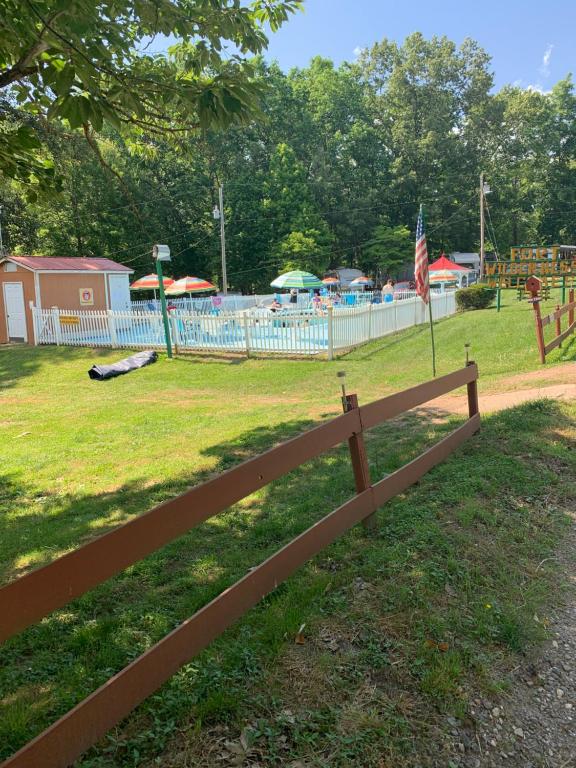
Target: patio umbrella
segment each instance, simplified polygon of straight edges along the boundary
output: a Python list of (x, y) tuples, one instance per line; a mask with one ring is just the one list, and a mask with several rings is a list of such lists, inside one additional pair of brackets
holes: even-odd
[(295, 270), (283, 274), (276, 278), (271, 284), (272, 287), (290, 289), (294, 288), (299, 289), (322, 288), (323, 284), (321, 280), (311, 273), (299, 270)]
[(350, 287), (357, 287), (362, 288), (368, 285), (373, 285), (373, 281), (371, 278), (364, 276), (359, 276), (350, 282)]
[(208, 281), (201, 278), (190, 276), (186, 276), (172, 283), (165, 293), (172, 296), (181, 295), (185, 293), (189, 294), (214, 290), (216, 290), (216, 287)]
[(340, 284), (340, 280), (338, 278), (334, 277), (326, 277), (322, 279), (322, 283), (326, 285), (333, 285)]
[[(130, 285), (130, 290), (155, 290), (159, 288), (158, 276), (154, 273), (153, 273), (140, 278)], [(172, 285), (175, 281), (169, 277), (163, 277), (163, 285), (165, 289)]]

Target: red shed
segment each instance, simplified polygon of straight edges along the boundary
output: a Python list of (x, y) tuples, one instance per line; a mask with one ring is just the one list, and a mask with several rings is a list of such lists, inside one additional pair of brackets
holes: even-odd
[(30, 305), (45, 309), (56, 307), (67, 310), (124, 310), (130, 307), (129, 277), (134, 270), (106, 258), (7, 256), (0, 259), (0, 343), (15, 341), (34, 342), (32, 315)]

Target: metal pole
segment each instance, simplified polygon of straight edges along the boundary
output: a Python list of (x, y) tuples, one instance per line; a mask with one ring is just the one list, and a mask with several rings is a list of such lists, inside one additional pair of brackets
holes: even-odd
[(157, 258), (156, 261), (156, 268), (159, 285), (159, 290), (165, 337), (168, 358), (172, 358), (172, 352), (170, 328), (163, 283), (162, 264), (161, 260)]
[(482, 282), (484, 278), (485, 241), (484, 232), (485, 227), (484, 222), (484, 173), (482, 172), (480, 176), (480, 196), (479, 200), (480, 204), (480, 282)]
[(433, 292), (429, 291), (428, 303), (429, 315), (430, 330), (431, 336), (432, 358), (433, 373), (433, 377), (436, 377), (436, 367), (435, 346), (434, 333), (432, 311), (432, 293)]
[(498, 285), (497, 290), (497, 312), (500, 312), (501, 304), (501, 289), (500, 285)]
[(219, 188), (220, 225), (221, 245), (222, 275), (222, 279), (223, 287), (222, 285), (223, 294), (226, 295), (228, 291), (227, 286), (226, 253), (225, 236), (224, 206), (223, 201), (223, 185), (221, 184)]

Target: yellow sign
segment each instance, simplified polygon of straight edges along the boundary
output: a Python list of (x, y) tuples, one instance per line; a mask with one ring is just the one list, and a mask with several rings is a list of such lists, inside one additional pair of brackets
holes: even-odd
[(90, 305), (94, 305), (94, 297), (93, 288), (81, 288), (79, 290), (80, 304), (86, 306)]
[(68, 315), (60, 315), (59, 319), (61, 325), (77, 325), (81, 322), (78, 316)]

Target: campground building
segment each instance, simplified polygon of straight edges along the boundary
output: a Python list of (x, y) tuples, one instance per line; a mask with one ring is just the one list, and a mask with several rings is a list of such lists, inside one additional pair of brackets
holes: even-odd
[(106, 258), (74, 257), (3, 256), (0, 260), (0, 343), (15, 342), (35, 343), (31, 306), (44, 309), (57, 308), (68, 310), (106, 310), (125, 311), (130, 309), (130, 297), (129, 282), (132, 269)]

